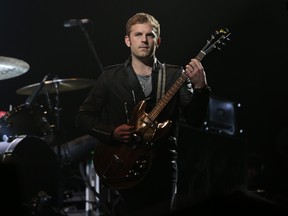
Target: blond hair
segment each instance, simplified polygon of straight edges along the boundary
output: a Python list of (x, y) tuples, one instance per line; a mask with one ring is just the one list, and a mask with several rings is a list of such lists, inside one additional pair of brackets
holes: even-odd
[(126, 24), (126, 35), (127, 33), (128, 37), (131, 32), (131, 26), (132, 26), (136, 24), (140, 24), (147, 23), (151, 24), (151, 25), (155, 30), (155, 32), (158, 38), (160, 35), (160, 25), (158, 21), (158, 20), (155, 19), (155, 17), (149, 14), (145, 13), (137, 13), (129, 19)]

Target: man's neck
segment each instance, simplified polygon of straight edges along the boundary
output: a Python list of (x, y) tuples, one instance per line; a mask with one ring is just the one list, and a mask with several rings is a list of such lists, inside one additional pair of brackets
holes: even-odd
[(131, 63), (134, 70), (137, 75), (143, 76), (147, 76), (151, 75), (154, 61), (153, 58), (150, 59), (146, 61), (143, 61), (134, 57), (134, 59), (132, 56), (132, 63)]

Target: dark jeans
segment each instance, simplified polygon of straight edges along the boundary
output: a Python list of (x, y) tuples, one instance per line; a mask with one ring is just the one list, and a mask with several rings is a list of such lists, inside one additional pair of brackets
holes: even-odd
[(149, 173), (140, 183), (133, 187), (125, 190), (120, 190), (121, 198), (114, 208), (114, 216), (128, 216), (153, 215), (157, 215), (166, 214), (170, 212), (172, 205), (174, 201), (174, 197), (176, 192), (177, 178), (178, 171), (177, 168), (177, 163), (173, 160), (161, 157), (153, 162)]

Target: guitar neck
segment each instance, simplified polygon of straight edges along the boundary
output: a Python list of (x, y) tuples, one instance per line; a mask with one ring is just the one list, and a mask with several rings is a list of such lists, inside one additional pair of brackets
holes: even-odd
[[(184, 70), (183, 72), (180, 76), (176, 81), (165, 94), (158, 102), (156, 105), (148, 115), (149, 119), (153, 121), (156, 120), (157, 117), (170, 100), (185, 82), (188, 78), (186, 73)], [(211, 35), (211, 39), (207, 41), (206, 45), (205, 45), (195, 58), (199, 61), (202, 61), (205, 55), (211, 51), (216, 48), (219, 49), (219, 45), (224, 45), (226, 44), (222, 42), (230, 39), (228, 38), (230, 34), (230, 33), (228, 29), (221, 29), (218, 31), (216, 31), (215, 35)]]
[[(167, 104), (170, 100), (176, 93), (185, 82), (187, 79), (188, 78), (186, 73), (184, 70), (183, 72), (180, 76), (176, 81), (165, 94), (158, 102), (156, 105), (149, 114), (149, 119), (153, 121), (155, 120)], [(200, 61), (203, 59), (206, 54), (202, 49), (195, 58)]]

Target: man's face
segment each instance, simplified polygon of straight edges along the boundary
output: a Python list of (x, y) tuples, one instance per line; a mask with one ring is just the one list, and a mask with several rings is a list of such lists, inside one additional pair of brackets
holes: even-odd
[(138, 58), (149, 58), (154, 55), (157, 47), (157, 41), (158, 39), (154, 29), (153, 28), (150, 24), (146, 23), (142, 24), (136, 24), (131, 27), (131, 30), (130, 35), (125, 37), (125, 42), (128, 47), (130, 47), (132, 55), (133, 55)]

